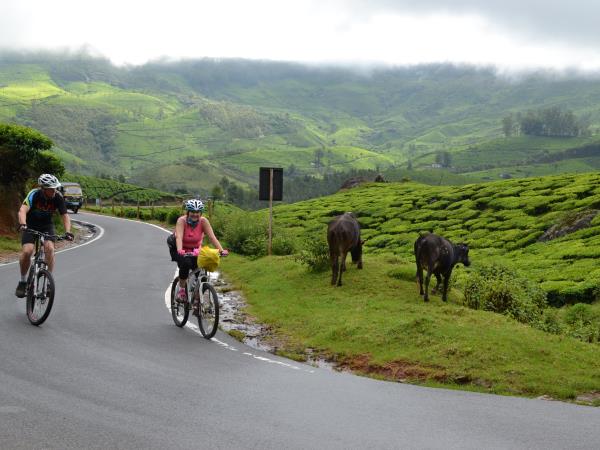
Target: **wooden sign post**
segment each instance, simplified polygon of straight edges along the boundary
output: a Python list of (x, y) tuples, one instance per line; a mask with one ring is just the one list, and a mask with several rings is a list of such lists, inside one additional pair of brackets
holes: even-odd
[(268, 236), (268, 255), (272, 255), (272, 233), (273, 211), (273, 201), (282, 201), (282, 184), (283, 168), (261, 167), (259, 174), (259, 200), (269, 200), (269, 213)]

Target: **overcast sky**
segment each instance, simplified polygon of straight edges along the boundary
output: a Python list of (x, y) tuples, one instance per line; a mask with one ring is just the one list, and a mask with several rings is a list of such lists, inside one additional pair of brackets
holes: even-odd
[(84, 47), (117, 63), (141, 64), (149, 60), (160, 58), (233, 57), (323, 63), (361, 64), (380, 63), (399, 65), (432, 62), (491, 64), (508, 69), (548, 68), (590, 70), (600, 70), (600, 0), (414, 0), (117, 0), (0, 0), (0, 49), (80, 49)]

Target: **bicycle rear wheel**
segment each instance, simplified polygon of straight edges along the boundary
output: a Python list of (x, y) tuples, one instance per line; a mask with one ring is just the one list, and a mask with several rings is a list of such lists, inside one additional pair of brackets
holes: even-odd
[(207, 340), (213, 337), (217, 331), (219, 319), (219, 306), (218, 297), (216, 291), (212, 285), (208, 283), (202, 283), (202, 293), (198, 310), (198, 322), (201, 333)]
[(173, 320), (175, 324), (179, 327), (183, 327), (186, 323), (188, 319), (189, 313), (189, 309), (187, 303), (180, 303), (176, 301), (176, 296), (178, 285), (179, 278), (177, 277), (172, 281), (171, 294), (171, 311)]
[(50, 272), (42, 268), (38, 272), (30, 284), (27, 295), (26, 308), (27, 316), (31, 324), (38, 326), (42, 324), (49, 315), (53, 305), (55, 290), (54, 280)]

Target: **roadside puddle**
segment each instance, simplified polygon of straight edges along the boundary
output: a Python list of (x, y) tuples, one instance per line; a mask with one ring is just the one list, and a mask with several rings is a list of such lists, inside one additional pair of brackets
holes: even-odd
[[(269, 353), (276, 354), (276, 347), (268, 343), (270, 335), (267, 327), (255, 322), (253, 318), (248, 315), (244, 312), (246, 304), (241, 292), (230, 290), (230, 285), (220, 277), (220, 273), (216, 272), (210, 274), (210, 280), (218, 291), (220, 303), (220, 315), (219, 324), (221, 329), (252, 348)], [(339, 371), (335, 364), (319, 357), (314, 353), (312, 349), (307, 349), (305, 363), (315, 367)]]

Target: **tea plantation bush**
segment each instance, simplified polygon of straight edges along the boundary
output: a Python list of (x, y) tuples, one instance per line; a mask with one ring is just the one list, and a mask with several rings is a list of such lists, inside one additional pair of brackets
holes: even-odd
[(566, 334), (584, 341), (587, 342), (600, 342), (600, 313), (594, 311), (592, 307), (588, 304), (578, 303), (568, 308), (565, 314), (564, 319), (566, 326)]
[(245, 214), (237, 213), (229, 216), (227, 222), (223, 224), (223, 238), (228, 244), (231, 251), (244, 255), (254, 257), (258, 257), (266, 255), (267, 251), (267, 238), (266, 233), (267, 225), (263, 219), (255, 216), (250, 216)]
[(330, 265), (329, 258), (329, 250), (325, 235), (320, 233), (315, 236), (303, 241), (300, 252), (296, 256), (296, 260), (303, 264), (312, 272), (322, 272), (328, 269)]
[(464, 304), (473, 309), (479, 309), (504, 314), (524, 323), (533, 324), (539, 323), (546, 305), (546, 293), (530, 281), (517, 275), (515, 271), (498, 264), (491, 265), (481, 265), (476, 269), (472, 270), (465, 283), (464, 290)]
[(323, 232), (330, 218), (345, 211), (354, 211), (363, 227), (363, 236), (367, 239), (364, 250), (368, 254), (392, 253), (403, 256), (413, 255), (412, 244), (420, 232), (433, 231), (455, 242), (465, 242), (470, 246), (473, 262), (504, 261), (545, 290), (552, 305), (559, 306), (581, 302), (590, 303), (600, 298), (594, 287), (600, 287), (600, 213), (587, 227), (553, 239), (540, 239), (550, 228), (565, 221), (565, 215), (578, 215), (596, 208), (591, 205), (600, 204), (600, 173), (562, 175), (458, 186), (431, 186), (411, 182), (401, 183), (373, 183), (329, 196), (297, 203), (277, 206), (275, 210), (276, 222), (282, 227), (287, 227), (299, 236)]
[[(268, 225), (264, 217), (239, 212), (228, 215), (227, 220), (223, 222), (223, 238), (227, 242), (229, 249), (236, 253), (255, 258), (261, 257), (266, 255), (268, 250)], [(273, 230), (272, 241), (272, 253), (276, 255), (288, 255), (294, 253), (296, 246), (294, 238), (292, 234), (284, 230), (281, 231)]]
[(283, 230), (276, 230), (274, 236), (272, 236), (272, 255), (290, 255), (295, 253), (297, 245), (294, 237), (289, 233)]

